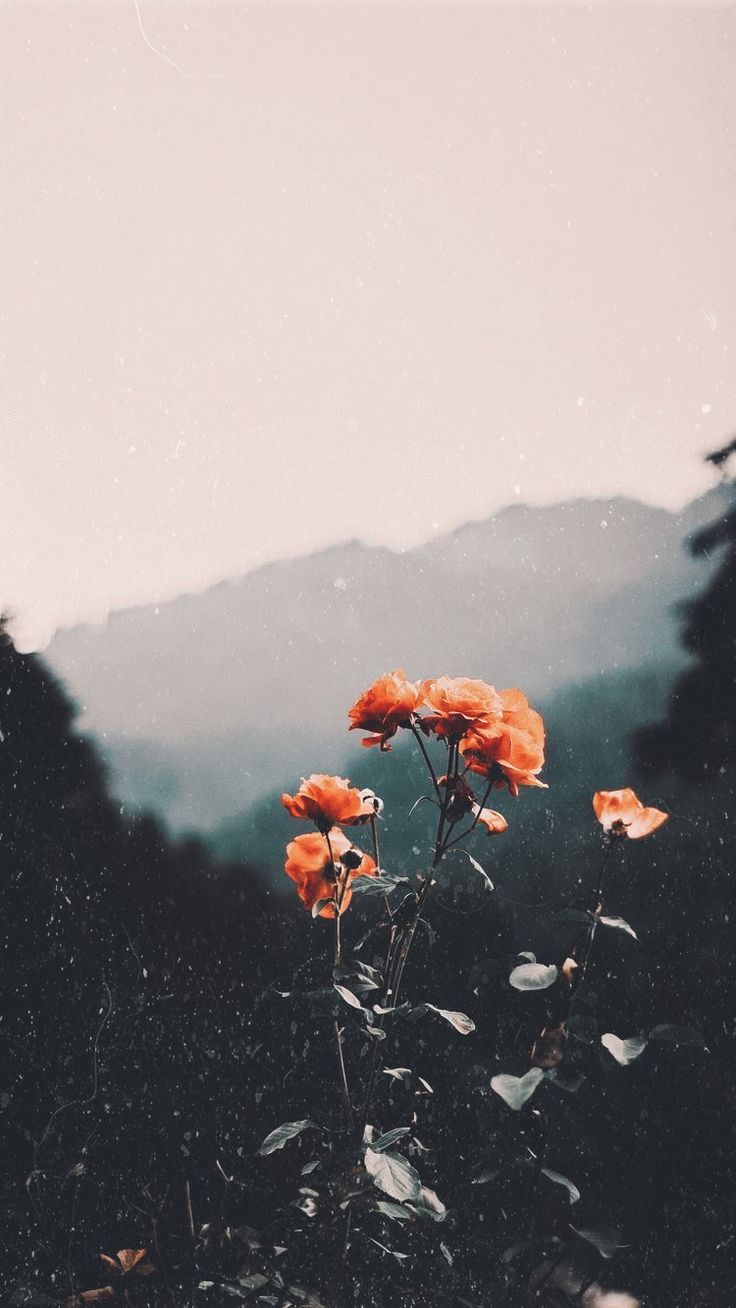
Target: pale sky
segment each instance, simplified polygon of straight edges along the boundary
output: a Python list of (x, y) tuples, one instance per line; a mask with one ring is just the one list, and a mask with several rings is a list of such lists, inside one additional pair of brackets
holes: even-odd
[(102, 618), (107, 609), (196, 589), (264, 562), (351, 536), (403, 549), (510, 502), (624, 493), (675, 508), (710, 484), (699, 459), (736, 428), (736, 159), (736, 11), (725, 6), (342, 3), (336, 5), (114, 0), (5, 3), (0, 3), (2, 34), (2, 335), (0, 599), (17, 614), (16, 631), (26, 648), (45, 643), (55, 626)]

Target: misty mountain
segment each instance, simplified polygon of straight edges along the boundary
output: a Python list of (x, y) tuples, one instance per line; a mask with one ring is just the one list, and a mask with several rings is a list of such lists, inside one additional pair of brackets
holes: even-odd
[(411, 677), (448, 674), (482, 677), (499, 685), (519, 685), (540, 702), (561, 689), (596, 675), (660, 661), (671, 666), (679, 658), (675, 604), (701, 588), (709, 561), (691, 558), (684, 546), (690, 533), (722, 514), (728, 501), (719, 488), (674, 514), (630, 499), (578, 500), (542, 507), (515, 505), (403, 554), (350, 541), (295, 560), (273, 563), (197, 594), (113, 613), (101, 627), (81, 626), (56, 633), (45, 657), (82, 707), (80, 727), (98, 737), (122, 801), (157, 809), (174, 828), (212, 828), (288, 780), (313, 770), (339, 770), (357, 742), (345, 733), (347, 707), (378, 673), (401, 664)]

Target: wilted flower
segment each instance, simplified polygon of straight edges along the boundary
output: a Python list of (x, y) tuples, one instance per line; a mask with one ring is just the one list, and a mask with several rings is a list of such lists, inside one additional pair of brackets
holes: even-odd
[(412, 683), (406, 679), (403, 668), (379, 677), (360, 697), (349, 711), (350, 725), (349, 730), (361, 729), (377, 733), (362, 740), (361, 745), (368, 747), (379, 745), (382, 750), (390, 750), (389, 739), (395, 735), (398, 728), (409, 725), (412, 715), (421, 702), (421, 689), (419, 683)]
[(584, 1291), (580, 1302), (584, 1308), (641, 1308), (641, 1302), (626, 1292), (605, 1290), (599, 1283), (595, 1282)]
[[(319, 901), (338, 901), (340, 915), (346, 910), (352, 898), (352, 881), (359, 875), (375, 876), (377, 871), (374, 860), (361, 850), (353, 846), (339, 827), (333, 827), (328, 834), (334, 864), (324, 835), (309, 833), (298, 836), (286, 846), (285, 872), (296, 885), (299, 896), (307, 909), (311, 910)], [(320, 911), (320, 916), (334, 918), (336, 913), (332, 902), (328, 902)]]
[(618, 790), (596, 792), (593, 798), (593, 805), (596, 817), (608, 834), (617, 837), (626, 836), (631, 839), (641, 839), (653, 833), (668, 820), (668, 814), (653, 807), (645, 807), (630, 787)]
[(537, 1039), (533, 1048), (531, 1060), (533, 1066), (544, 1069), (550, 1069), (556, 1066), (564, 1057), (567, 1034), (564, 1023), (553, 1027), (545, 1028)]
[(478, 825), (483, 826), (489, 835), (502, 834), (508, 829), (508, 822), (502, 814), (489, 808), (482, 808), (478, 805), (475, 805), (473, 811)]
[(351, 786), (347, 779), (323, 774), (312, 774), (307, 780), (303, 779), (296, 795), (281, 794), (281, 802), (292, 817), (314, 821), (320, 831), (327, 832), (334, 824), (353, 825), (366, 822), (376, 811), (372, 800), (364, 799), (362, 793)]
[(495, 688), (480, 680), (444, 676), (437, 679), (424, 681), (421, 686), (422, 704), (431, 711), (421, 722), (422, 729), (450, 741), (457, 741), (473, 726), (487, 723), (501, 715), (501, 699)]
[(572, 957), (568, 956), (563, 963), (560, 970), (564, 983), (569, 987), (571, 987), (575, 978), (575, 974), (579, 968), (578, 962)]
[(489, 835), (501, 834), (508, 829), (508, 823), (502, 814), (489, 808), (481, 808), (472, 789), (462, 775), (444, 776), (438, 777), (438, 785), (450, 790), (445, 806), (445, 815), (448, 820), (455, 823), (471, 813), (474, 817), (475, 824), (483, 826)]
[(501, 708), (499, 718), (475, 725), (459, 747), (471, 770), (486, 778), (496, 786), (507, 784), (511, 794), (517, 796), (519, 785), (545, 787), (537, 776), (544, 763), (545, 728), (541, 715), (530, 706), (526, 696), (519, 689), (508, 689), (498, 692)]
[(143, 1276), (148, 1276), (154, 1273), (155, 1269), (146, 1256), (148, 1252), (146, 1248), (137, 1250), (129, 1249), (119, 1250), (115, 1258), (101, 1253), (99, 1256), (104, 1266), (118, 1275), (123, 1276), (133, 1273)]

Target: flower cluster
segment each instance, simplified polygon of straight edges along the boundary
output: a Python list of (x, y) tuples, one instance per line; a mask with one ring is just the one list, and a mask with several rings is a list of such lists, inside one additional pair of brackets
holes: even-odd
[(312, 910), (320, 903), (319, 916), (332, 918), (342, 915), (352, 899), (352, 882), (360, 875), (376, 876), (378, 870), (374, 859), (348, 841), (341, 827), (363, 824), (376, 818), (382, 802), (370, 791), (357, 791), (347, 779), (323, 774), (314, 774), (303, 781), (295, 795), (282, 794), (282, 803), (292, 817), (314, 822), (318, 832), (298, 836), (288, 844), (285, 872), (296, 885), (299, 896), (307, 909)]
[(375, 876), (377, 869), (373, 859), (350, 842), (339, 827), (333, 827), (328, 833), (309, 833), (298, 836), (287, 845), (285, 869), (287, 876), (296, 883), (298, 894), (307, 909), (311, 911), (320, 903), (319, 916), (332, 918), (346, 910), (352, 897), (352, 881), (360, 875)]
[[(370, 732), (361, 744), (387, 750), (400, 727), (411, 731), (419, 742), (429, 767), (441, 815), (441, 831), (450, 832), (466, 817), (470, 824), (458, 839), (480, 826), (491, 836), (506, 832), (508, 824), (504, 815), (484, 806), (491, 789), (506, 787), (514, 798), (522, 787), (547, 787), (538, 777), (544, 764), (545, 730), (543, 719), (520, 689), (497, 689), (483, 680), (447, 677), (411, 682), (401, 668), (379, 677), (349, 709), (349, 729)], [(377, 875), (378, 849), (375, 823), (382, 803), (371, 791), (357, 790), (346, 778), (315, 773), (303, 781), (294, 795), (282, 794), (282, 803), (292, 817), (314, 823), (318, 832), (295, 837), (288, 845), (285, 872), (294, 883), (306, 908), (326, 917), (339, 917), (350, 904), (355, 877)], [(593, 804), (596, 816), (609, 837), (643, 838), (658, 829), (669, 816), (655, 808), (645, 807), (631, 789), (595, 792)], [(375, 860), (351, 842), (341, 828), (373, 823)], [(447, 773), (436, 776), (422, 738), (434, 738), (445, 746), (448, 762)], [(485, 794), (480, 803), (468, 780), (468, 773), (479, 776), (485, 782)]]
[(520, 786), (545, 786), (537, 777), (544, 763), (545, 730), (541, 715), (530, 706), (527, 698), (520, 689), (498, 690), (481, 680), (445, 676), (420, 682), (409, 682), (401, 668), (380, 678), (358, 699), (349, 712), (350, 730), (360, 729), (372, 732), (362, 743), (368, 746), (378, 744), (384, 750), (399, 727), (419, 728), (427, 736), (434, 736), (459, 749), (468, 769), (484, 778), (497, 788), (507, 785), (511, 794), (517, 796)]

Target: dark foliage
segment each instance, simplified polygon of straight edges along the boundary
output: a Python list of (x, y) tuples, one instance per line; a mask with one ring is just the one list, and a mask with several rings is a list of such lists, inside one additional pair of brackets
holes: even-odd
[[(10, 1303), (54, 1301), (104, 1283), (98, 1255), (124, 1248), (149, 1248), (157, 1273), (129, 1284), (130, 1299), (140, 1304), (303, 1303), (308, 1292), (344, 1307), (574, 1303), (551, 1278), (535, 1300), (528, 1286), (548, 1255), (590, 1279), (626, 1286), (649, 1308), (731, 1307), (734, 1278), (734, 972), (730, 872), (736, 850), (726, 815), (733, 802), (730, 776), (698, 798), (681, 782), (657, 799), (676, 814), (657, 840), (628, 850), (626, 864), (612, 870), (606, 908), (637, 926), (639, 944), (619, 930), (601, 931), (586, 987), (584, 1036), (566, 1045), (567, 1088), (546, 1083), (537, 1094), (543, 1117), (513, 1113), (490, 1089), (491, 1076), (525, 1071), (541, 1029), (560, 1015), (560, 990), (519, 995), (507, 983), (520, 948), (559, 965), (581, 931), (568, 912), (589, 906), (602, 852), (588, 804), (593, 788), (625, 784), (626, 777), (597, 774), (622, 758), (617, 712), (636, 692), (624, 678), (607, 702), (594, 687), (561, 701), (552, 730), (549, 795), (527, 794), (513, 808), (514, 842), (473, 845), (497, 886), (493, 893), (461, 858), (443, 874), (404, 981), (407, 997), (471, 1015), (477, 1029), (467, 1038), (431, 1014), (395, 1023), (387, 1040), (386, 1062), (411, 1069), (409, 1078), (383, 1078), (373, 1113), (375, 1129), (410, 1128), (398, 1148), (448, 1208), (445, 1220), (396, 1221), (368, 1200), (356, 1208), (347, 1277), (340, 1272), (341, 1197), (358, 1176), (338, 1142), (341, 1112), (330, 1031), (339, 1018), (350, 1085), (364, 1082), (370, 1051), (362, 1019), (332, 991), (329, 923), (313, 920), (246, 864), (216, 862), (198, 842), (170, 843), (153, 819), (131, 820), (111, 798), (93, 748), (73, 733), (73, 708), (37, 658), (19, 655), (7, 639), (0, 651), (0, 814), (4, 873), (0, 1118), (2, 1168), (0, 1285)], [(697, 1030), (710, 1050), (653, 1039), (632, 1067), (618, 1067), (596, 1044), (602, 1031), (628, 1036), (664, 1023)], [(399, 750), (372, 763), (370, 780), (389, 795), (386, 841), (399, 831), (412, 778), (411, 759)], [(347, 955), (379, 968), (385, 946), (374, 905), (357, 897), (344, 925)], [(622, 1245), (610, 1270), (570, 1227), (618, 1229)], [(402, 868), (411, 878), (426, 863), (427, 833), (423, 818), (406, 845)], [(265, 1136), (282, 1122), (315, 1123), (266, 1157), (255, 1152)], [(533, 1164), (542, 1147), (548, 1168), (571, 1178), (583, 1196), (573, 1209), (563, 1186), (540, 1178)]]
[[(693, 784), (708, 785), (736, 767), (736, 504), (721, 517), (691, 539), (692, 554), (704, 556), (720, 555), (720, 563), (703, 593), (684, 606), (681, 639), (693, 662), (675, 682), (664, 721), (638, 730), (634, 742), (635, 753), (643, 772), (658, 775), (670, 772)], [(736, 440), (709, 456), (709, 461), (724, 472), (736, 449)]]

